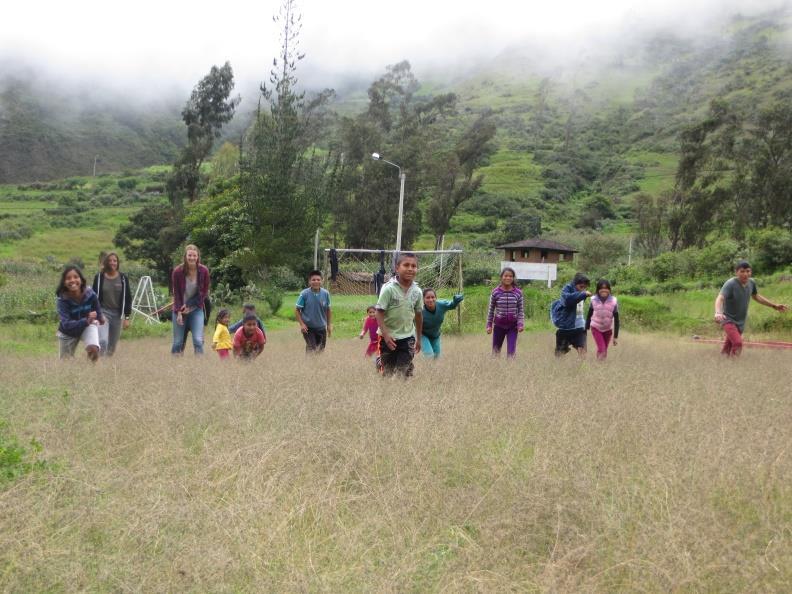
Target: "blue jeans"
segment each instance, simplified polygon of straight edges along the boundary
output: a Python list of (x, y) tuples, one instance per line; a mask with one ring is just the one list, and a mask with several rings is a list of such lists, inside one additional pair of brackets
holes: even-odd
[(191, 332), (194, 351), (195, 355), (203, 354), (204, 314), (202, 309), (198, 308), (183, 316), (183, 325), (179, 325), (176, 320), (176, 313), (172, 313), (173, 341), (171, 354), (180, 354), (184, 351), (187, 331)]
[(421, 335), (421, 351), (425, 357), (439, 358), (441, 351), (441, 347), (440, 336), (434, 337), (429, 337), (425, 335)]

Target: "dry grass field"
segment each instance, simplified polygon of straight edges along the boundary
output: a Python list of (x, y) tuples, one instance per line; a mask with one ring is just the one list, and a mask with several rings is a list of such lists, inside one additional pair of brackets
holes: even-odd
[(92, 367), (83, 359), (60, 364), (53, 356), (3, 356), (0, 374), (0, 416), (21, 444), (38, 439), (46, 465), (0, 487), (0, 591), (227, 592), (308, 591), (667, 592), (789, 592), (792, 576), (792, 397), (790, 352), (747, 351), (738, 363), (719, 359), (716, 347), (691, 344), (682, 339), (626, 335), (606, 363), (553, 358), (550, 334), (521, 335), (517, 362), (489, 359), (487, 337), (446, 338), (443, 360), (419, 363), (413, 381), (382, 380), (362, 356), (362, 340), (338, 340), (320, 358), (305, 360), (299, 336), (275, 332), (261, 358), (253, 364), (221, 363), (214, 355), (171, 360), (166, 338), (122, 342), (116, 359)]

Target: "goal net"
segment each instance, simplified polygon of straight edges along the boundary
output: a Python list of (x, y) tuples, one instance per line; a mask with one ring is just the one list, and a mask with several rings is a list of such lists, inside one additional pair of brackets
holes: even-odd
[[(391, 279), (395, 250), (343, 249), (324, 249), (323, 273), (331, 293), (342, 295), (362, 295), (376, 296), (383, 284)], [(462, 250), (444, 250), (440, 251), (411, 251), (420, 259), (416, 281), (421, 288), (432, 288), (438, 293), (438, 297), (446, 297), (463, 290), (462, 270)]]

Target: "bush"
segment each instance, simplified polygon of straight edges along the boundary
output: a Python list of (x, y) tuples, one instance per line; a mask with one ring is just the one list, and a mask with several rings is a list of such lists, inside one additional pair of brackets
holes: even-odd
[(681, 258), (679, 252), (664, 252), (646, 263), (645, 269), (649, 276), (655, 280), (660, 282), (664, 282), (679, 275)]
[(132, 178), (127, 178), (119, 179), (117, 183), (118, 187), (123, 190), (132, 190), (137, 186), (138, 182), (137, 178), (130, 177)]
[(285, 291), (299, 290), (305, 287), (303, 281), (289, 266), (276, 266), (271, 268), (266, 280), (273, 287)]
[(620, 239), (599, 234), (589, 234), (583, 241), (578, 259), (578, 266), (580, 270), (585, 271), (590, 275), (595, 277), (605, 275), (608, 269), (616, 265), (621, 257), (625, 255), (626, 251), (624, 242)]
[(753, 232), (747, 239), (752, 250), (752, 265), (763, 272), (770, 272), (788, 265), (792, 262), (792, 234), (788, 230), (776, 228), (769, 228)]
[(671, 315), (671, 311), (669, 307), (660, 303), (649, 297), (635, 297), (619, 295), (619, 306), (621, 318), (629, 320), (631, 325), (652, 329), (664, 328), (668, 326), (668, 321)]
[(463, 267), (463, 279), (465, 285), (483, 285), (488, 283), (492, 278), (497, 277), (498, 271), (494, 268), (481, 265), (476, 265), (469, 267)]
[(739, 253), (739, 247), (737, 243), (731, 240), (721, 240), (713, 243), (700, 250), (692, 252), (696, 265), (695, 275), (701, 275), (709, 277), (719, 277), (728, 276), (734, 271), (734, 265)]
[(254, 283), (250, 282), (239, 290), (240, 295), (243, 302), (248, 302), (255, 301), (263, 295), (259, 289)]
[(213, 301), (219, 306), (229, 306), (236, 300), (236, 296), (234, 292), (227, 283), (221, 283), (223, 282), (214, 284), (211, 296)]
[(629, 266), (621, 263), (609, 268), (605, 277), (609, 280), (614, 287), (618, 286), (621, 287), (625, 285), (639, 285), (648, 283), (649, 279), (644, 269), (639, 266)]
[(272, 315), (276, 315), (283, 303), (284, 298), (284, 294), (282, 290), (273, 286), (263, 292), (263, 297), (270, 309)]
[(26, 225), (15, 223), (5, 223), (0, 229), (0, 241), (11, 241), (29, 238), (33, 233), (32, 229)]

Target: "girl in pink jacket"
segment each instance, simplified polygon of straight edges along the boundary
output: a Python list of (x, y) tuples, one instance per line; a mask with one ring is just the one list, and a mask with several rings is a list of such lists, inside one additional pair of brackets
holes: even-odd
[(613, 345), (616, 346), (619, 333), (619, 315), (617, 299), (612, 295), (610, 282), (601, 278), (596, 284), (596, 293), (591, 299), (586, 322), (586, 329), (591, 329), (592, 336), (597, 346), (597, 359), (604, 360), (607, 356), (609, 342), (613, 337)]

